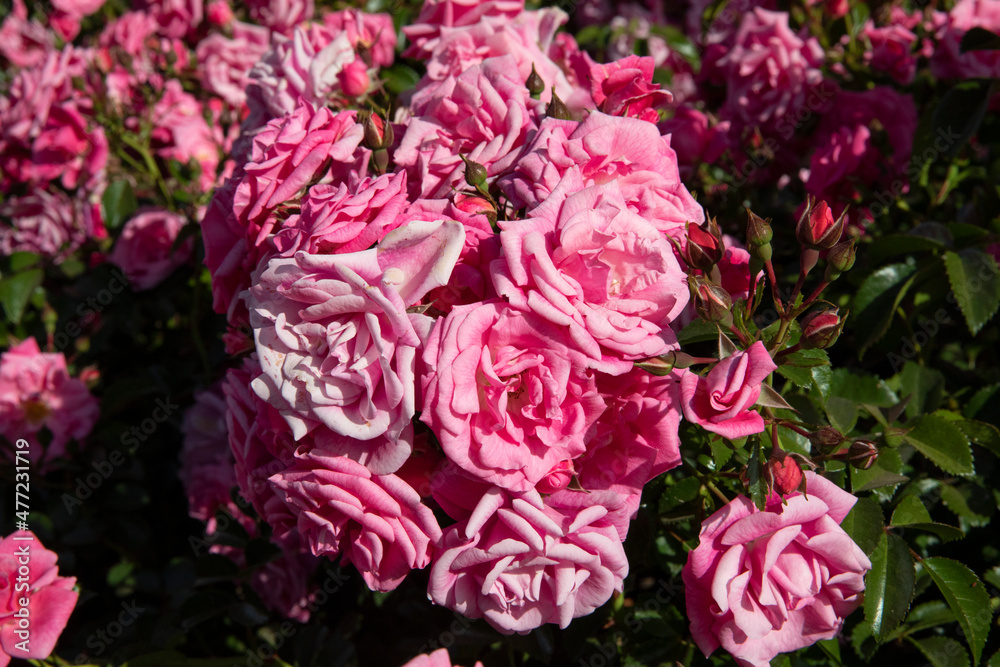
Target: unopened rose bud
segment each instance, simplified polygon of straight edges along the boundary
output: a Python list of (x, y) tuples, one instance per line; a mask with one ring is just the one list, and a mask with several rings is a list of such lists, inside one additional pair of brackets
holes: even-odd
[(635, 367), (645, 370), (651, 374), (660, 377), (668, 375), (673, 371), (675, 364), (676, 352), (672, 351), (664, 355), (657, 357), (653, 357), (639, 361), (634, 363)]
[(827, 254), (827, 268), (825, 280), (830, 283), (842, 273), (851, 269), (855, 263), (856, 251), (855, 244), (857, 238), (852, 237), (841, 243), (836, 244)]
[(457, 193), (454, 197), (454, 204), (458, 209), (470, 214), (478, 214), (485, 215), (491, 226), (495, 226), (497, 219), (497, 212), (493, 203), (482, 197)]
[(78, 378), (87, 386), (88, 389), (93, 389), (100, 381), (100, 371), (96, 365), (92, 365), (82, 369)]
[(392, 124), (385, 121), (376, 112), (359, 112), (364, 131), (364, 144), (366, 148), (375, 151), (382, 149), (387, 149), (392, 146), (394, 139), (394, 133), (392, 128)]
[(559, 97), (556, 95), (554, 87), (552, 89), (552, 98), (546, 109), (546, 116), (562, 120), (573, 120), (572, 114)]
[(717, 322), (732, 322), (731, 310), (733, 305), (731, 297), (727, 291), (720, 286), (699, 278), (689, 277), (688, 281), (692, 300), (699, 316), (708, 321)]
[(488, 175), (486, 168), (482, 164), (469, 160), (463, 156), (460, 156), (465, 164), (465, 181), (469, 186), (478, 190), (485, 189)]
[(807, 248), (819, 250), (831, 248), (839, 242), (843, 232), (844, 222), (843, 214), (835, 220), (831, 209), (825, 201), (819, 201), (808, 207), (801, 217), (796, 228), (796, 235), (799, 242)]
[(536, 488), (540, 493), (551, 494), (559, 491), (568, 487), (573, 479), (574, 473), (573, 464), (572, 460), (563, 460), (558, 463), (536, 484)]
[(794, 492), (798, 490), (803, 481), (803, 472), (797, 460), (783, 451), (771, 456), (767, 464), (767, 473), (770, 477), (773, 489), (783, 496)]
[(369, 91), (370, 81), (366, 65), (362, 59), (356, 59), (346, 66), (339, 72), (338, 77), (342, 91), (349, 97), (354, 98), (360, 97)]
[(708, 271), (720, 261), (724, 252), (724, 248), (720, 234), (713, 234), (712, 225), (701, 226), (688, 222), (687, 227), (687, 242), (681, 252), (682, 257), (687, 264), (693, 268)]
[(864, 440), (855, 440), (851, 445), (848, 451), (848, 460), (850, 464), (859, 469), (866, 470), (872, 467), (876, 461), (879, 455), (879, 451), (877, 447), (873, 442)]
[(845, 437), (839, 430), (832, 426), (825, 426), (816, 431), (809, 434), (808, 439), (813, 446), (822, 451), (828, 451), (837, 448), (846, 441)]
[(225, 0), (215, 0), (206, 7), (206, 15), (210, 23), (217, 26), (222, 27), (228, 26), (234, 20), (234, 15), (229, 3)]
[(829, 310), (815, 310), (804, 317), (800, 324), (802, 329), (801, 342), (806, 349), (826, 349), (835, 343), (842, 331), (845, 322), (839, 316), (837, 308)]
[(534, 65), (532, 65), (532, 69), (530, 74), (525, 83), (531, 97), (537, 100), (546, 88), (544, 82), (536, 71)]
[(768, 221), (755, 214), (749, 209), (747, 209), (748, 216), (747, 229), (747, 241), (748, 245), (758, 247), (769, 245), (773, 237), (773, 231)]

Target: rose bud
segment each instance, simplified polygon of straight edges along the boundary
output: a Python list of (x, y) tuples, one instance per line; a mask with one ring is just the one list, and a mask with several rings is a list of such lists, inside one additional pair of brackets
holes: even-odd
[(855, 440), (849, 448), (847, 458), (851, 465), (859, 469), (866, 470), (872, 467), (876, 461), (879, 455), (879, 451), (877, 447), (873, 442), (864, 440)]
[(691, 298), (695, 305), (696, 312), (705, 320), (715, 322), (732, 322), (731, 308), (733, 304), (732, 299), (728, 292), (720, 286), (700, 278), (689, 276), (688, 280)]
[(493, 203), (482, 197), (477, 195), (468, 195), (460, 193), (456, 193), (454, 197), (454, 203), (457, 208), (469, 214), (479, 214), (484, 215), (492, 226), (496, 227), (497, 217), (497, 212)]
[(479, 191), (485, 188), (488, 175), (486, 168), (480, 163), (468, 160), (464, 155), (459, 155), (465, 164), (465, 183)]
[(747, 240), (749, 245), (759, 247), (769, 245), (773, 237), (773, 231), (769, 222), (754, 213), (748, 207)]
[(574, 474), (573, 461), (568, 459), (558, 462), (536, 485), (536, 490), (545, 494), (552, 494), (568, 487), (573, 479)]
[(357, 98), (367, 93), (370, 85), (370, 80), (365, 63), (360, 59), (356, 59), (342, 69), (338, 76), (341, 88), (346, 96), (353, 98)]
[(802, 335), (801, 340), (802, 346), (807, 349), (815, 348), (820, 349), (826, 349), (835, 343), (842, 331), (845, 321), (840, 318), (837, 309), (815, 310), (806, 315), (801, 322)]
[(704, 227), (691, 223), (687, 223), (687, 242), (681, 253), (682, 257), (687, 264), (693, 268), (708, 271), (720, 261), (725, 249), (718, 231), (718, 226), (712, 224), (713, 220)]
[(559, 97), (556, 95), (554, 87), (552, 89), (552, 97), (550, 102), (546, 108), (546, 116), (562, 120), (573, 120), (572, 114)]
[(544, 82), (537, 73), (533, 63), (531, 72), (525, 83), (531, 97), (537, 100), (544, 91), (545, 87)]
[(830, 249), (839, 242), (843, 232), (844, 222), (844, 214), (835, 220), (828, 204), (824, 201), (820, 201), (809, 206), (800, 218), (796, 228), (796, 235), (799, 242), (804, 246), (811, 249)]
[(856, 238), (852, 237), (847, 240), (834, 246), (827, 255), (827, 268), (825, 276), (826, 281), (831, 282), (840, 276), (840, 274), (852, 268), (855, 262), (856, 250), (855, 246)]
[(784, 452), (779, 452), (771, 456), (767, 464), (767, 473), (771, 480), (773, 489), (783, 496), (790, 494), (799, 489), (803, 481), (803, 473), (799, 464), (793, 457)]
[(366, 148), (375, 151), (382, 149), (388, 149), (393, 144), (394, 138), (394, 134), (392, 124), (387, 122), (374, 112), (359, 112), (364, 132), (364, 136), (363, 141)]
[(834, 427), (830, 426), (825, 426), (818, 430), (809, 434), (808, 438), (811, 444), (822, 451), (828, 451), (839, 447), (846, 439), (840, 431)]
[(221, 27), (227, 27), (234, 19), (234, 15), (229, 3), (225, 0), (216, 0), (208, 4), (206, 11), (206, 16), (211, 24)]

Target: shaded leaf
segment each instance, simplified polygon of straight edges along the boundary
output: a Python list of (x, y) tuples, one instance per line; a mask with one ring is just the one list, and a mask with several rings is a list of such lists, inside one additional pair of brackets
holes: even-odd
[(1000, 36), (994, 32), (979, 26), (974, 26), (963, 34), (960, 45), (961, 54), (971, 51), (1000, 50)]
[(958, 620), (971, 651), (974, 664), (978, 664), (988, 635), (992, 617), (989, 601), (989, 596), (980, 580), (968, 567), (956, 561), (941, 557), (932, 557), (923, 559), (922, 565), (942, 593)]
[(944, 262), (953, 293), (964, 316), (970, 332), (974, 335), (990, 320), (1000, 307), (1000, 271), (994, 258), (981, 250), (970, 248), (956, 253), (951, 251), (944, 254)]
[(899, 504), (893, 514), (890, 525), (896, 527), (902, 527), (935, 533), (942, 541), (949, 541), (963, 538), (966, 534), (958, 528), (933, 521), (922, 501), (915, 494), (905, 497)]
[(945, 151), (945, 157), (953, 157), (977, 131), (987, 110), (992, 86), (983, 82), (970, 81), (957, 84), (945, 96), (934, 111), (932, 136), (941, 136), (948, 139), (948, 147)]
[(104, 222), (109, 229), (117, 229), (128, 219), (137, 208), (138, 204), (131, 185), (127, 180), (117, 180), (108, 185), (102, 197), (102, 203), (104, 211)]
[(920, 650), (928, 660), (931, 667), (969, 667), (969, 655), (959, 642), (948, 637), (935, 636), (917, 640), (908, 637), (910, 642)]
[(43, 270), (36, 268), (11, 275), (0, 280), (0, 301), (9, 320), (16, 324), (20, 322), (26, 307), (35, 289), (40, 286), (43, 278)]
[(867, 277), (857, 291), (850, 310), (856, 314), (854, 321), (862, 339), (861, 348), (862, 352), (880, 339), (888, 329), (897, 308), (913, 283), (917, 269), (914, 265), (899, 263), (883, 267), (875, 271)]
[(948, 421), (937, 415), (931, 414), (922, 416), (904, 437), (906, 441), (944, 471), (953, 474), (966, 475), (974, 472), (971, 448), (965, 434), (952, 422)]
[(859, 499), (845, 518), (841, 525), (844, 531), (855, 541), (865, 554), (870, 556), (877, 547), (884, 532), (884, 522), (883, 515), (880, 505), (873, 499), (866, 497)]
[(877, 547), (871, 555), (872, 568), (865, 577), (866, 585), (864, 606), (865, 616), (871, 628), (874, 637), (881, 642), (901, 623), (907, 614), (914, 589), (915, 577), (914, 563), (908, 547), (902, 539), (895, 535), (883, 532)]

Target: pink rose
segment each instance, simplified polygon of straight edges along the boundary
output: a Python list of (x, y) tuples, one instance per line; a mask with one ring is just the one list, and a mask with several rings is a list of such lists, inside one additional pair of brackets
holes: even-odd
[(65, 356), (61, 353), (41, 353), (35, 338), (27, 338), (0, 355), (0, 430), (12, 444), (19, 438), (28, 438), (44, 427), (52, 433), (53, 439), (46, 449), (35, 437), (29, 441), (29, 459), (35, 464), (43, 462), (47, 465), (65, 455), (67, 442), (72, 439), (82, 441), (91, 431), (99, 415), (98, 403), (81, 380), (69, 377)]
[(281, 257), (290, 257), (300, 250), (312, 254), (340, 254), (366, 250), (404, 222), (399, 216), (407, 204), (405, 172), (361, 179), (352, 172), (349, 183), (319, 184), (309, 189), (302, 201), (300, 214), (292, 216), (283, 222), (281, 230), (274, 236), (274, 243)]
[(281, 556), (255, 569), (250, 579), (250, 585), (267, 607), (276, 611), (283, 616), (303, 624), (308, 622), (311, 615), (311, 610), (319, 606), (315, 601), (320, 588), (310, 579), (317, 567), (318, 559), (308, 553), (285, 549)]
[(53, 49), (55, 40), (53, 34), (49, 32), (36, 20), (28, 21), (28, 12), (23, 0), (14, 0), (13, 10), (4, 20), (0, 28), (0, 54), (16, 67), (23, 68), (40, 64), (45, 61), (48, 53)]
[(691, 372), (686, 373), (681, 379), (681, 402), (685, 419), (710, 431), (731, 439), (761, 432), (766, 427), (759, 413), (750, 409), (757, 401), (761, 392), (761, 384), (776, 368), (763, 343), (758, 341), (745, 351), (738, 351), (718, 362), (705, 377)]
[(316, 255), (300, 252), (292, 259), (270, 259), (250, 293), (248, 302), (263, 374), (252, 383), (255, 391), (283, 414), (298, 440), (321, 424), (343, 437), (323, 446), (351, 456), (380, 474), (396, 471), (412, 449), (412, 421), (416, 408), (415, 354), (433, 325), (430, 317), (406, 311), (430, 289), (445, 284), (461, 249), (464, 233), (459, 223), (438, 221), (430, 223), (414, 222), (387, 235), (378, 248), (350, 254)]
[[(17, 531), (0, 540), (0, 642), (0, 667), (5, 667), (12, 658), (42, 660), (50, 656), (77, 602), (79, 594), (74, 589), (77, 580), (73, 577), (59, 576), (56, 553), (46, 549), (31, 531)], [(23, 641), (16, 633), (19, 627), (16, 616), (24, 608), (31, 619), (30, 640), (27, 651), (17, 646)], [(30, 554), (27, 581), (23, 582), (20, 573), (23, 569), (25, 549)], [(28, 587), (25, 591), (14, 582), (26, 583)], [(28, 605), (21, 606), (25, 598)]]
[(742, 494), (712, 515), (702, 526), (699, 546), (690, 553), (682, 573), (692, 636), (706, 656), (722, 645), (744, 667), (766, 667), (777, 654), (792, 651), (838, 635), (845, 617), (861, 604), (864, 587), (864, 573), (871, 568), (871, 562), (839, 525), (858, 499), (822, 477), (806, 471), (808, 497), (798, 493), (783, 498), (772, 494), (764, 511), (760, 511)]
[(367, 67), (363, 60), (358, 58), (347, 65), (339, 72), (338, 77), (341, 89), (346, 96), (350, 98), (359, 98), (367, 93), (371, 84), (371, 79), (368, 73)]
[(354, 565), (372, 590), (387, 591), (395, 589), (412, 569), (422, 569), (430, 563), (433, 548), (442, 536), (432, 510), (422, 504), (418, 493), (395, 475), (375, 475), (362, 465), (346, 457), (334, 456), (319, 448), (309, 451), (297, 450), (295, 464), (289, 469), (270, 478), (270, 482), (296, 518), (298, 532), (309, 549), (315, 556), (342, 557), (342, 563)]
[[(403, 667), (462, 667), (457, 665), (453, 665), (447, 649), (443, 648), (437, 650), (432, 653), (418, 656), (407, 662)], [(477, 661), (473, 667), (483, 667), (481, 662)]]
[(269, 30), (263, 27), (236, 21), (232, 25), (232, 37), (227, 37), (219, 33), (213, 33), (201, 41), (197, 46), (196, 55), (205, 89), (221, 97), (231, 106), (238, 109), (246, 100), (246, 89), (250, 79), (249, 74), (252, 67), (269, 49)]
[(678, 163), (683, 167), (696, 167), (701, 163), (714, 163), (729, 146), (727, 136), (729, 128), (729, 122), (711, 123), (706, 115), (690, 106), (677, 106), (671, 118), (662, 122), (658, 126), (661, 133), (669, 136), (670, 146), (676, 152)]
[(903, 25), (897, 24), (876, 28), (874, 22), (869, 20), (860, 34), (868, 40), (871, 48), (865, 52), (865, 60), (871, 67), (890, 75), (899, 85), (907, 85), (912, 82), (915, 76), (917, 62), (912, 48), (917, 42), (917, 36)]
[(184, 91), (179, 80), (171, 79), (164, 85), (164, 93), (153, 108), (152, 119), (154, 126), (152, 133), (152, 143), (156, 153), (166, 159), (172, 159), (185, 164), (195, 162), (201, 170), (199, 182), (203, 190), (210, 190), (216, 181), (216, 173), (220, 159), (219, 152), (221, 148), (203, 114), (202, 104), (192, 95)]
[(669, 92), (661, 89), (659, 85), (652, 83), (654, 66), (653, 58), (631, 55), (614, 62), (606, 64), (593, 63), (590, 68), (591, 94), (601, 111), (614, 116), (629, 116), (655, 123), (659, 120), (657, 108), (670, 103), (672, 96)]
[[(499, 182), (516, 207), (527, 207), (529, 212), (550, 197), (563, 177), (574, 171), (575, 189), (616, 180), (630, 209), (664, 233), (681, 236), (687, 222), (702, 223), (705, 213), (680, 180), (676, 155), (670, 146), (669, 138), (661, 137), (656, 125), (636, 119), (610, 116), (593, 111), (582, 123), (545, 118), (523, 157), (519, 159), (513, 173)], [(562, 197), (572, 194), (575, 190), (567, 186), (560, 190)]]
[(218, 27), (227, 27), (232, 23), (235, 17), (228, 0), (212, 0), (206, 8), (206, 17), (209, 22)]
[(297, 25), (311, 20), (315, 11), (314, 0), (246, 0), (250, 12), (250, 16), (253, 21), (279, 33), (288, 34)]
[(231, 178), (221, 187), (216, 189), (201, 222), (201, 227), (205, 251), (204, 262), (212, 276), (213, 309), (218, 313), (226, 313), (231, 322), (239, 318), (241, 307), (244, 320), (249, 319), (242, 301), (236, 296), (250, 286), (250, 274), (257, 264), (261, 254), (260, 249), (252, 242), (256, 237), (257, 230), (240, 223), (234, 210), (234, 196), (239, 179)]
[(948, 79), (959, 78), (983, 78), (990, 79), (1000, 77), (1000, 52), (993, 50), (961, 52), (961, 40), (965, 33), (973, 27), (981, 27), (994, 32), (1000, 31), (1000, 4), (987, 0), (959, 0), (949, 13), (935, 12), (937, 44), (931, 59), (931, 70), (935, 77)]
[(434, 602), (470, 618), (484, 618), (500, 632), (525, 634), (545, 623), (558, 623), (563, 629), (575, 618), (589, 614), (609, 600), (614, 591), (621, 591), (623, 579), (628, 574), (628, 563), (617, 531), (606, 518), (607, 510), (599, 505), (573, 510), (545, 506), (537, 491), (514, 497), (494, 486), (482, 499), (469, 518), (449, 528), (441, 541), (441, 549), (432, 567), (428, 593)]
[(352, 47), (370, 65), (376, 67), (387, 67), (393, 64), (395, 58), (396, 32), (392, 18), (388, 13), (369, 13), (349, 8), (342, 10), (328, 13), (323, 16), (323, 24), (336, 33), (345, 32)]
[(437, 47), (443, 28), (474, 26), (486, 17), (497, 17), (505, 19), (513, 19), (524, 11), (524, 0), (518, 0), (427, 0), (422, 5), (420, 13), (413, 23), (403, 28), (403, 33), (412, 45), (404, 52), (403, 57), (423, 60), (429, 57)]
[(449, 77), (438, 85), (414, 96), (412, 109), (419, 117), (412, 118), (393, 157), (395, 163), (408, 170), (410, 183), (421, 198), (440, 198), (466, 186), (464, 181), (466, 167), (460, 155), (485, 167), (490, 178), (502, 175), (511, 168), (521, 154), (530, 135), (536, 128), (535, 117), (539, 111), (518, 74), (516, 64), (510, 56), (484, 60), (481, 65), (474, 65), (457, 77)]
[(450, 460), (477, 478), (516, 491), (527, 491), (563, 459), (573, 459), (585, 451), (585, 435), (604, 409), (604, 403), (596, 389), (591, 359), (579, 351), (568, 330), (554, 325), (531, 312), (522, 312), (498, 301), (454, 307), (448, 317), (438, 320), (422, 356), (427, 369), (421, 380), (424, 392), (422, 420), (430, 426)]
[(105, 233), (96, 207), (78, 199), (72, 199), (58, 190), (48, 191), (39, 189), (33, 194), (7, 199), (0, 206), (0, 253), (7, 255), (17, 252), (30, 252), (52, 258), (60, 259), (68, 256), (90, 238), (101, 238)]
[(616, 360), (632, 360), (664, 354), (677, 343), (668, 324), (685, 308), (688, 298), (687, 281), (670, 245), (658, 229), (630, 209), (616, 181), (579, 190), (562, 199), (559, 194), (569, 181), (563, 180), (550, 198), (534, 209), (524, 221), (504, 222), (501, 235), (506, 261), (494, 264), (493, 278), (499, 294), (506, 297), (513, 306), (536, 313), (558, 327), (567, 328), (574, 341), (595, 360), (604, 360), (602, 349), (610, 351), (609, 368), (629, 369)]
[(203, 19), (204, 0), (146, 0), (146, 5), (150, 14), (154, 17), (159, 25), (159, 32), (165, 37), (178, 39), (183, 38), (196, 29)]
[(133, 290), (140, 291), (151, 289), (159, 284), (175, 270), (188, 261), (194, 246), (194, 238), (188, 238), (174, 250), (174, 244), (183, 227), (187, 224), (186, 219), (179, 215), (163, 209), (143, 209), (126, 222), (108, 260), (122, 269), (128, 278)]

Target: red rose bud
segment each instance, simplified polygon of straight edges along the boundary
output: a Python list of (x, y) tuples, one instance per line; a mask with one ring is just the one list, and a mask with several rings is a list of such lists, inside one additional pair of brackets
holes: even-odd
[(833, 345), (841, 333), (845, 322), (839, 316), (837, 309), (821, 310), (814, 311), (805, 316), (801, 322), (802, 333), (801, 342), (806, 349), (814, 348), (825, 349)]
[(537, 73), (533, 64), (532, 69), (530, 74), (525, 83), (531, 97), (537, 100), (544, 91), (545, 87), (544, 81), (541, 78)]
[(392, 124), (387, 122), (374, 112), (359, 112), (359, 118), (362, 123), (364, 131), (364, 136), (363, 141), (366, 148), (375, 151), (383, 149), (388, 149), (393, 144), (394, 138), (394, 133), (392, 128)]
[(784, 452), (781, 452), (772, 456), (767, 463), (767, 472), (772, 482), (772, 488), (782, 496), (790, 494), (798, 490), (804, 479), (800, 465), (795, 459)]
[(750, 246), (761, 247), (770, 244), (773, 237), (773, 231), (768, 221), (753, 213), (748, 207), (747, 211), (748, 215), (747, 230), (747, 241)]
[(338, 76), (341, 88), (346, 96), (353, 98), (357, 98), (367, 93), (370, 85), (370, 80), (365, 63), (360, 59), (356, 59), (342, 69)]
[(546, 108), (546, 116), (562, 120), (573, 120), (572, 114), (559, 97), (557, 96), (553, 86), (552, 91), (552, 97), (550, 102)]
[(684, 260), (691, 267), (705, 271), (709, 270), (719, 262), (724, 252), (724, 248), (717, 226), (710, 222), (704, 227), (687, 222), (687, 242), (681, 253)]
[(848, 451), (848, 461), (855, 467), (862, 470), (866, 470), (872, 467), (876, 461), (879, 455), (879, 451), (877, 447), (873, 442), (864, 440), (855, 440), (850, 447)]
[(818, 430), (809, 434), (808, 439), (813, 446), (822, 451), (828, 451), (837, 448), (847, 440), (837, 428), (830, 426), (825, 426)]
[(803, 246), (813, 249), (830, 249), (839, 242), (843, 232), (844, 220), (843, 214), (835, 220), (831, 209), (824, 200), (809, 206), (799, 220), (796, 230), (797, 239)]
[(700, 278), (689, 276), (688, 280), (691, 298), (695, 305), (696, 312), (705, 320), (715, 322), (732, 322), (731, 310), (733, 305), (731, 297), (727, 291), (721, 287)]

